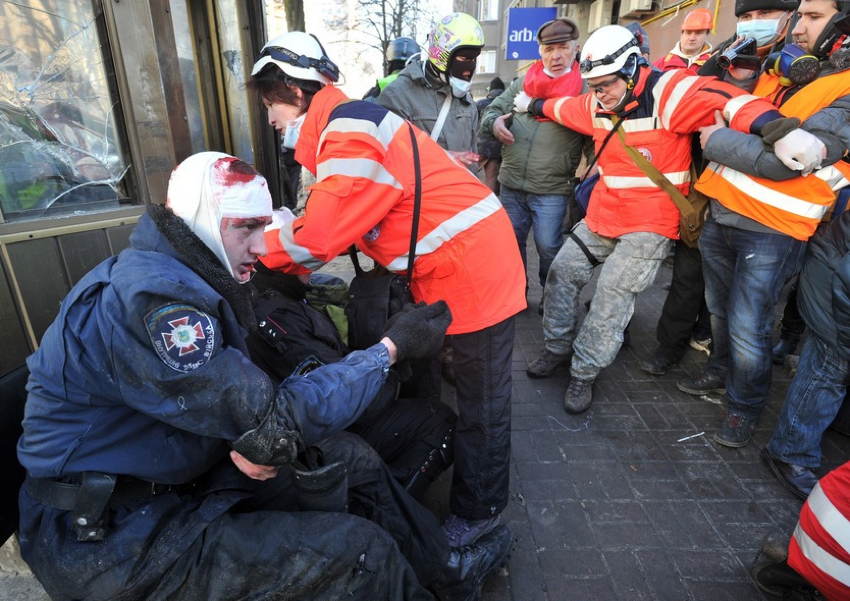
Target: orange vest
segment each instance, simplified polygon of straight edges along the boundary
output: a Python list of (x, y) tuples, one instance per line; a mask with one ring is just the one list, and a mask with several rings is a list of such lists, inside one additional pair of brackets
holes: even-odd
[[(296, 160), (316, 174), (304, 215), (289, 224), (275, 224), (265, 231), (269, 253), (260, 260), (269, 268), (290, 273), (303, 273), (314, 270), (342, 253), (352, 244), (378, 263), (397, 273), (405, 273), (407, 266), (414, 199), (414, 166), (408, 122), (376, 103), (348, 100), (339, 89), (327, 85), (312, 98), (296, 147)], [(525, 308), (525, 272), (509, 218), (497, 197), (465, 168), (457, 163), (425, 133), (414, 127), (420, 156), (422, 199), (411, 292), (416, 301), (434, 302), (445, 299), (453, 315), (448, 334), (474, 332), (502, 321)]]
[[(713, 124), (715, 110), (722, 111), (732, 127), (747, 133), (755, 120), (776, 109), (766, 100), (745, 94), (739, 89), (711, 77), (698, 77), (683, 68), (660, 73), (643, 66), (633, 94), (636, 100), (625, 108), (626, 117), (621, 126), (627, 143), (643, 155), (684, 194), (688, 194), (690, 183), (691, 135), (703, 126)], [(667, 193), (655, 185), (631, 158), (615, 133), (597, 159), (601, 177), (592, 192), (585, 220), (590, 230), (604, 237), (615, 238), (631, 232), (652, 232), (674, 239), (678, 238), (680, 216), (677, 207)], [(570, 98), (549, 99), (544, 102), (543, 111), (546, 116), (579, 133), (593, 136), (597, 153), (613, 127), (612, 114), (599, 106), (593, 93)]]
[(667, 71), (675, 69), (686, 69), (692, 74), (697, 75), (699, 68), (713, 55), (713, 50), (710, 45), (708, 49), (702, 52), (692, 59), (688, 59), (677, 53), (671, 52), (655, 61), (652, 66), (662, 71)]
[[(809, 239), (834, 202), (839, 189), (850, 184), (850, 164), (839, 161), (810, 174), (781, 181), (776, 181), (745, 174), (714, 162), (710, 163), (696, 185), (698, 190), (715, 199), (727, 208), (796, 239), (804, 241)], [(786, 117), (796, 117), (803, 121), (838, 98), (850, 94), (850, 70), (822, 77), (803, 87), (779, 108)], [(759, 96), (772, 97), (780, 90), (778, 78), (765, 73), (760, 78), (754, 91)]]
[(787, 563), (825, 596), (830, 601), (845, 601), (850, 598), (850, 461), (830, 472), (819, 481), (801, 509), (799, 521), (789, 545)]

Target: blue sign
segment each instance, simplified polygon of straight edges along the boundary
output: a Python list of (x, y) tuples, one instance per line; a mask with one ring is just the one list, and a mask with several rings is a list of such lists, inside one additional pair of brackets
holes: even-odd
[(540, 58), (536, 34), (539, 27), (548, 21), (557, 18), (557, 7), (548, 7), (546, 8), (509, 8), (507, 32), (506, 55), (506, 60), (532, 60)]

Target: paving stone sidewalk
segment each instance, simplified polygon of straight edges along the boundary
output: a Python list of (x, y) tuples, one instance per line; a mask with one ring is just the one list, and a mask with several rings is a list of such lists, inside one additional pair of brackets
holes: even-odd
[[(672, 272), (665, 264), (653, 286), (639, 297), (631, 327), (631, 343), (598, 378), (592, 408), (581, 416), (570, 416), (561, 408), (568, 379), (568, 369), (549, 379), (530, 379), (525, 372), (526, 363), (542, 348), (542, 332), (537, 307), (541, 292), (533, 283), (529, 292), (530, 308), (519, 316), (513, 363), (513, 416), (511, 501), (505, 515), (516, 539), (509, 569), (488, 583), (484, 601), (759, 601), (767, 598), (749, 580), (747, 570), (768, 531), (792, 533), (802, 503), (781, 487), (759, 461), (759, 452), (769, 438), (790, 379), (783, 369), (775, 368), (771, 399), (752, 444), (738, 451), (716, 445), (710, 439), (725, 411), (719, 400), (694, 397), (678, 391), (676, 380), (699, 372), (707, 356), (691, 349), (680, 365), (661, 378), (640, 371), (637, 360), (649, 356), (655, 345), (655, 329)], [(824, 440), (824, 472), (850, 459), (850, 439), (830, 431)]]
[[(516, 537), (510, 564), (487, 583), (483, 601), (767, 601), (748, 579), (747, 571), (764, 535), (771, 531), (791, 533), (801, 504), (775, 481), (757, 457), (769, 436), (790, 378), (776, 367), (770, 403), (752, 445), (737, 451), (716, 446), (709, 438), (724, 413), (721, 405), (679, 392), (674, 381), (699, 372), (706, 355), (690, 350), (681, 365), (662, 377), (650, 377), (639, 370), (637, 362), (654, 348), (654, 332), (671, 273), (665, 265), (653, 286), (639, 297), (631, 328), (631, 342), (597, 381), (594, 405), (584, 416), (570, 416), (561, 408), (568, 377), (567, 369), (548, 379), (528, 379), (525, 364), (543, 345), (537, 306), (541, 290), (532, 282), (529, 308), (518, 317), (513, 366), (513, 413), (511, 501), (503, 517)], [(6, 548), (0, 556), (0, 601), (48, 601), (46, 594)], [(850, 438), (829, 432), (824, 443), (825, 471), (850, 458)], [(427, 505), (444, 515), (447, 474), (431, 491)], [(327, 271), (350, 277), (348, 263), (339, 259)], [(529, 273), (536, 273), (536, 259), (531, 246)], [(445, 395), (450, 403), (454, 392), (447, 385)]]

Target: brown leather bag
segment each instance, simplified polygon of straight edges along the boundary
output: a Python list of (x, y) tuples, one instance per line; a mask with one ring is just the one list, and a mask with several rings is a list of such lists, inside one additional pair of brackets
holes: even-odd
[(655, 185), (667, 192), (680, 211), (680, 221), (679, 236), (683, 243), (692, 248), (696, 248), (701, 230), (706, 218), (709, 198), (695, 189), (694, 184), (697, 178), (693, 164), (690, 169), (691, 186), (687, 198), (649, 161), (637, 150), (627, 144), (622, 130), (617, 130), (619, 138), (625, 149), (635, 163)]

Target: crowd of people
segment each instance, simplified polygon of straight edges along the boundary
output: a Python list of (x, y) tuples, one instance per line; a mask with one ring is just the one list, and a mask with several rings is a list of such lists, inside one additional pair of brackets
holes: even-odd
[[(386, 74), (362, 100), (350, 100), (335, 84), (341, 74), (316, 35), (292, 31), (265, 43), (249, 79), (290, 157), (316, 177), (302, 215), (274, 208), (264, 177), (236, 157), (209, 151), (190, 156), (173, 170), (164, 202), (147, 207), (124, 252), (101, 263), (74, 286), (29, 362), (28, 402), (17, 454), (28, 475), (20, 494), (22, 554), (53, 600), (306, 598), (480, 600), (483, 581), (508, 560), (513, 535), (499, 519), (509, 500), (511, 366), (515, 316), (527, 308), (526, 241), (531, 231), (539, 257), (543, 346), (526, 368), (530, 377), (545, 378), (570, 368), (563, 409), (577, 415), (593, 406), (595, 379), (616, 359), (640, 294), (651, 285), (666, 257), (673, 255), (673, 280), (658, 325), (658, 346), (640, 365), (650, 375), (666, 374), (691, 344), (710, 353), (704, 372), (676, 385), (687, 394), (724, 393), (727, 412), (712, 440), (731, 449), (748, 445), (768, 397), (774, 353), (793, 351), (786, 342), (773, 349), (774, 315), (783, 291), (796, 277), (795, 304), (806, 329), (798, 369), (762, 460), (786, 488), (807, 501), (786, 555), (763, 558), (754, 575), (767, 590), (813, 583), (830, 599), (847, 599), (850, 493), (845, 469), (817, 482), (821, 438), (845, 399), (850, 356), (850, 220), (845, 208), (850, 177), (850, 2), (840, 0), (736, 0), (737, 31), (715, 50), (707, 41), (714, 15), (699, 7), (686, 16), (677, 45), (651, 66), (648, 34), (637, 24), (603, 26), (585, 37), (572, 19), (556, 18), (537, 30), (540, 58), (510, 84), (494, 79), (486, 100), (475, 103), (469, 91), (485, 35), (472, 16), (454, 12), (435, 23), (422, 58), (415, 40), (402, 37), (390, 44)], [(358, 312), (340, 329), (336, 312), (307, 306), (326, 282), (313, 273), (346, 251), (371, 258), (376, 268), (357, 275), (411, 301), (378, 315), (375, 340), (350, 350)], [(423, 488), (453, 462), (448, 515), (442, 523), (421, 502)], [(443, 366), (449, 362), (457, 395), (457, 413), (439, 401)], [(597, 270), (597, 288), (582, 320), (579, 296)]]

